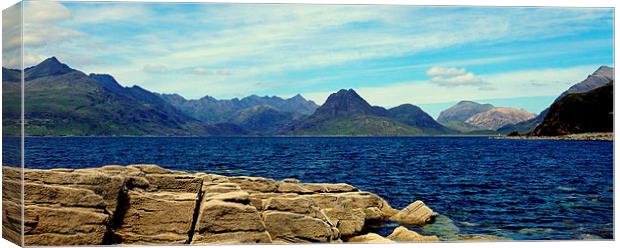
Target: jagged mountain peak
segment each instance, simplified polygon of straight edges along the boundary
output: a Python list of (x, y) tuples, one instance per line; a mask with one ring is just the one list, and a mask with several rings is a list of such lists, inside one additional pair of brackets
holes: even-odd
[(26, 80), (30, 80), (42, 77), (62, 75), (71, 72), (75, 70), (66, 65), (61, 62), (55, 57), (51, 57), (46, 59), (40, 63), (32, 67), (27, 68), (25, 71), (25, 76)]

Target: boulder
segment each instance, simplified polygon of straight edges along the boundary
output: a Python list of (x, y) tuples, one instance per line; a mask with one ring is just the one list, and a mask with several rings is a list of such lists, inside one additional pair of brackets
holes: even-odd
[(399, 225), (387, 238), (394, 241), (407, 242), (435, 242), (440, 240), (437, 236), (424, 236), (419, 234), (404, 227), (400, 226)]
[(390, 220), (404, 224), (415, 225), (423, 225), (428, 223), (432, 221), (436, 215), (432, 210), (421, 201), (418, 200), (411, 204), (394, 215), (390, 217)]
[(375, 233), (368, 233), (368, 234), (352, 237), (347, 240), (347, 242), (356, 243), (395, 243), (395, 242), (391, 240), (381, 236)]

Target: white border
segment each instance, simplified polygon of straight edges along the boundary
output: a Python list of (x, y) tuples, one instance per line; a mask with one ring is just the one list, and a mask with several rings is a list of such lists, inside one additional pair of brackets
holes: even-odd
[[(184, 1), (180, 0), (153, 0), (145, 1), (127, 0), (123, 1), (115, 0), (106, 0), (109, 2), (213, 2), (236, 3), (302, 3), (325, 4), (379, 4), (402, 5), (426, 5), (445, 6), (456, 5), (479, 6), (528, 6), (569, 7), (613, 7), (615, 16), (615, 8), (620, 5), (618, 1), (608, 0), (547, 0), (543, 1), (529, 0), (507, 0), (503, 1), (491, 0), (412, 0), (408, 1), (404, 0), (348, 0), (236, 0), (222, 0), (204, 1), (188, 0)], [(298, 247), (363, 247), (368, 248), (391, 247), (464, 247), (470, 248), (503, 247), (521, 248), (544, 247), (585, 247), (589, 248), (602, 247), (611, 247), (617, 242), (613, 241), (519, 241), (517, 242), (462, 243), (426, 243), (404, 244), (387, 245), (383, 244), (298, 244), (293, 246)], [(615, 199), (619, 199), (619, 193), (615, 186), (618, 186), (618, 177), (614, 176), (614, 237), (618, 236), (616, 227), (620, 220), (615, 203)], [(16, 0), (0, 1), (0, 8), (5, 9), (13, 5), (19, 1)], [(269, 247), (265, 245), (231, 245), (223, 247), (239, 248), (262, 247)], [(16, 245), (0, 238), (0, 247), (17, 247)], [(620, 109), (620, 102), (616, 101), (616, 95), (614, 95), (614, 109)], [(614, 126), (615, 130), (620, 130), (620, 125), (615, 117), (614, 119)], [(618, 150), (614, 142), (614, 160)], [(615, 27), (618, 26), (618, 20), (614, 19), (614, 34), (615, 32)], [(146, 246), (149, 247), (180, 247), (178, 246)], [(618, 46), (618, 40), (614, 39), (614, 48)], [(614, 49), (614, 63), (618, 51)], [(88, 2), (84, 0), (72, 0), (75, 2)], [(195, 247), (215, 247), (213, 246), (192, 246)], [(614, 172), (616, 165), (614, 161)], [(0, 100), (0, 109), (2, 104)]]

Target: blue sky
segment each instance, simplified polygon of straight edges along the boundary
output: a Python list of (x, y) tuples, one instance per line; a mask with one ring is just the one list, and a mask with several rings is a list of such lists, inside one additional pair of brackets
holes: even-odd
[[(179, 94), (190, 99), (209, 95), (218, 98), (242, 97), (253, 94), (289, 97), (299, 93), (321, 104), (330, 93), (342, 88), (353, 88), (372, 104), (391, 107), (404, 103), (417, 104), (436, 118), (440, 111), (461, 100), (471, 100), (503, 106), (521, 108), (537, 114), (546, 107), (563, 91), (571, 85), (584, 79), (601, 65), (613, 66), (613, 10), (602, 8), (504, 8), (458, 7), (375, 6), (355, 5), (214, 4), (82, 3), (42, 3), (28, 2), (25, 7), (24, 40), (26, 65), (32, 65), (49, 56), (54, 56), (73, 67), (88, 73), (109, 73), (125, 86), (139, 85), (152, 91)], [(12, 62), (5, 56), (3, 63), (9, 67)]]

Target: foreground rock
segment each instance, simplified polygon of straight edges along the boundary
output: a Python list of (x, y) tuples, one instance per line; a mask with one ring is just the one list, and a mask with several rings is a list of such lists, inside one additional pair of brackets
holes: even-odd
[[(362, 191), (348, 184), (303, 183), (293, 179), (277, 180), (255, 177), (228, 177), (219, 175), (200, 173), (193, 174), (165, 169), (155, 165), (139, 165), (119, 166), (113, 165), (98, 168), (76, 169), (24, 170), (25, 188), (24, 203), (25, 245), (91, 245), (114, 244), (192, 244), (215, 243), (289, 243), (312, 242), (394, 242), (376, 234), (363, 234), (368, 221), (380, 221), (390, 218), (401, 223), (422, 225), (432, 220), (433, 212), (419, 200), (401, 211), (393, 209), (385, 200), (375, 194)], [(19, 238), (20, 227), (14, 225), (20, 214), (19, 195), (19, 168), (3, 167), (4, 178), (3, 215), (3, 226), (7, 237)], [(412, 234), (402, 231), (393, 236), (394, 240), (410, 241)], [(417, 240), (428, 239), (420, 235)]]
[(404, 227), (400, 226), (395, 229), (387, 238), (394, 241), (405, 242), (435, 242), (440, 240), (437, 236), (427, 236), (421, 235)]
[(367, 234), (353, 237), (347, 240), (347, 242), (356, 243), (395, 243), (395, 242), (391, 240), (381, 236), (375, 233), (369, 233)]

